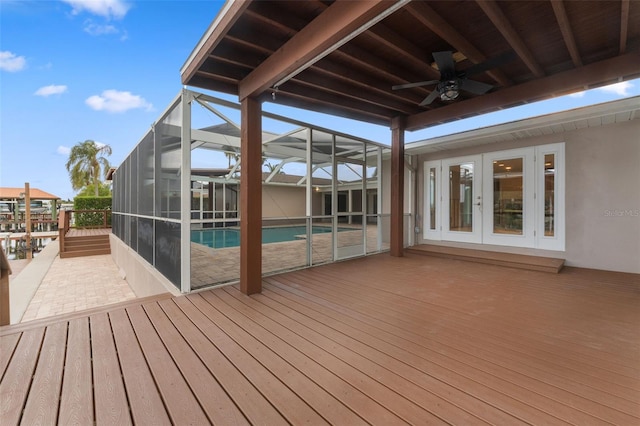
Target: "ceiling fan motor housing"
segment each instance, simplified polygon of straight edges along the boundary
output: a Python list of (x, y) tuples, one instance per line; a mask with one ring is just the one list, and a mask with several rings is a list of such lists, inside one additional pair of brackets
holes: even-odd
[(441, 100), (446, 101), (451, 101), (457, 98), (459, 94), (460, 84), (459, 79), (455, 78), (453, 79), (449, 79), (441, 82), (437, 85), (437, 89), (440, 94)]

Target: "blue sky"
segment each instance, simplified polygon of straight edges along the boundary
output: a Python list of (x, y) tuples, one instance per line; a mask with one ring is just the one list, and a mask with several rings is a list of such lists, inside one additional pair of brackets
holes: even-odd
[[(144, 1), (98, 0), (26, 1), (0, 0), (0, 186), (23, 186), (25, 182), (66, 199), (74, 196), (65, 167), (70, 147), (87, 139), (110, 145), (114, 152), (109, 161), (117, 167), (181, 89), (179, 70), (222, 6), (223, 1)], [(640, 94), (640, 79), (567, 97), (563, 97), (407, 134), (407, 142), (616, 99)], [(390, 135), (387, 128), (265, 103), (265, 110), (388, 144)], [(213, 94), (231, 100), (235, 97)]]

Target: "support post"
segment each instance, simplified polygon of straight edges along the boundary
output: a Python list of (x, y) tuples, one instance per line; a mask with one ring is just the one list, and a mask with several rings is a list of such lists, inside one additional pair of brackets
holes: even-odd
[(11, 269), (4, 251), (0, 250), (0, 321), (0, 326), (9, 325), (10, 323), (10, 299), (9, 276), (11, 273)]
[(31, 210), (30, 203), (31, 205), (30, 194), (30, 186), (28, 182), (25, 185), (25, 215), (26, 247), (26, 259), (32, 259), (33, 256), (31, 244)]
[(399, 257), (403, 256), (404, 249), (403, 242), (404, 184), (404, 140), (405, 122), (404, 117), (397, 117), (392, 120), (391, 126), (392, 134), (391, 159), (391, 216), (390, 220), (391, 224), (390, 235), (390, 252), (391, 256)]
[(248, 295), (261, 292), (262, 284), (262, 193), (262, 147), (261, 104), (256, 98), (248, 97), (241, 100), (241, 158), (242, 162), (240, 184), (241, 207), (240, 212), (241, 217), (240, 246), (240, 286), (243, 293)]

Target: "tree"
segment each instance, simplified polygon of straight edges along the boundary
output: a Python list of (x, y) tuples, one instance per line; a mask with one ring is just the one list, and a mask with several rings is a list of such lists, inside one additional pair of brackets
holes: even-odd
[(77, 191), (88, 185), (93, 185), (94, 192), (95, 196), (99, 196), (100, 180), (101, 175), (105, 176), (111, 167), (105, 155), (111, 155), (113, 149), (108, 145), (98, 144), (92, 140), (86, 140), (83, 142), (79, 143), (72, 148), (66, 166), (69, 174), (73, 189)]
[[(264, 167), (265, 165), (269, 173), (272, 173), (277, 169), (278, 165), (279, 164), (273, 164), (269, 162), (264, 162)], [(285, 174), (281, 167), (277, 172), (276, 174)]]
[[(108, 183), (100, 183), (99, 185), (98, 196), (104, 197), (108, 197), (112, 196), (111, 185)], [(95, 196), (95, 190), (93, 184), (89, 184), (81, 189), (77, 196)]]

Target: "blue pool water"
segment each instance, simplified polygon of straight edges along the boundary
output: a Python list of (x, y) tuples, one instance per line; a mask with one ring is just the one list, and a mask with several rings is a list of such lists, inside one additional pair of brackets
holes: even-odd
[[(194, 230), (191, 231), (191, 241), (214, 248), (236, 247), (240, 245), (240, 230), (232, 228), (210, 228), (212, 229)], [(287, 227), (268, 227), (262, 229), (262, 244), (269, 243), (291, 241), (296, 240), (296, 236), (302, 235), (306, 235), (306, 226), (289, 226)], [(311, 229), (314, 234), (331, 232), (331, 227), (315, 226)]]

